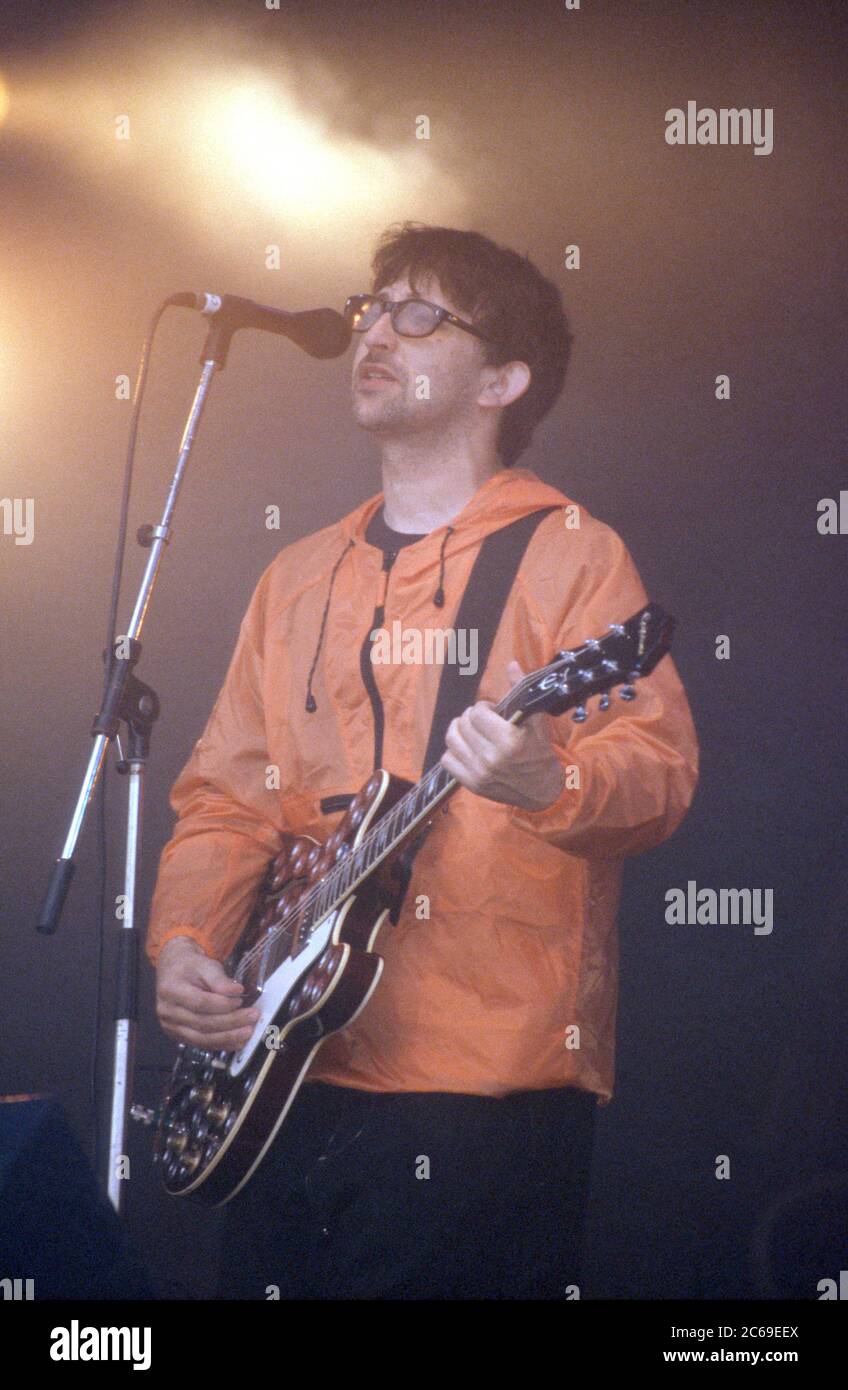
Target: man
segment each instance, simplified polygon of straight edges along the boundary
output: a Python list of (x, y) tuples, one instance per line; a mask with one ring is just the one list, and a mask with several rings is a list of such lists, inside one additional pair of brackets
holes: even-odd
[(256, 1174), (227, 1206), (221, 1297), (568, 1297), (577, 1289), (595, 1107), (612, 1095), (617, 972), (616, 924), (623, 858), (661, 843), (683, 820), (697, 781), (697, 741), (684, 691), (670, 657), (640, 684), (633, 705), (616, 699), (581, 724), (540, 714), (515, 727), (492, 708), (523, 674), (629, 616), (647, 597), (620, 537), (516, 461), (561, 391), (572, 341), (557, 289), (526, 259), (474, 233), (407, 223), (385, 232), (374, 259), (373, 293), (347, 303), (357, 337), (352, 372), (353, 415), (380, 448), (383, 489), (339, 522), (283, 549), (259, 581), (210, 722), (171, 794), (179, 822), (162, 856), (147, 945), (158, 974), (158, 1016), (170, 1036), (209, 1049), (240, 1047), (257, 1018), (221, 965), (238, 938), (263, 873), (287, 830), (325, 840), (352, 795), (379, 765), (414, 782), (420, 777), (442, 668), (433, 663), (377, 660), (377, 638), (399, 619), (404, 631), (450, 628), (484, 537), (552, 503), (527, 546), (473, 703), (448, 728), (442, 763), (461, 785), (439, 813), (419, 852), (398, 922), (380, 936), (384, 975), (360, 1017), (321, 1046), (286, 1121)]

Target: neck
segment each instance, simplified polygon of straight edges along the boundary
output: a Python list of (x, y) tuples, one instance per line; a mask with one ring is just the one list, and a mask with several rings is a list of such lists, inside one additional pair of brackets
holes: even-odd
[(381, 450), (382, 488), (384, 495), (384, 515), (387, 525), (399, 531), (425, 534), (448, 522), (462, 510), (486, 480), (503, 469), (499, 457), (493, 448), (474, 450), (467, 440), (454, 442), (442, 439), (439, 449), (434, 449), (432, 440), (423, 436), (383, 441)]

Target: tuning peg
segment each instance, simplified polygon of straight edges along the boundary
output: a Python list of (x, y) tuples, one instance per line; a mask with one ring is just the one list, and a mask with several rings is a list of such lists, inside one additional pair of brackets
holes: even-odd
[(576, 723), (583, 723), (587, 718), (587, 711), (583, 705), (577, 707), (572, 715), (572, 721)]

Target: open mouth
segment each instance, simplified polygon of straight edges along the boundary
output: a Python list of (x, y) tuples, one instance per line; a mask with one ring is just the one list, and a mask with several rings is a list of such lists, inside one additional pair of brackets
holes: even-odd
[(357, 381), (357, 386), (377, 386), (396, 382), (396, 378), (384, 368), (376, 366), (367, 366), (359, 370)]

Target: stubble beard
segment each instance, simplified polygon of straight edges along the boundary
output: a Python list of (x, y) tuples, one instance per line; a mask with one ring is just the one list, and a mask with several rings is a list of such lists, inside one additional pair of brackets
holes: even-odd
[(384, 435), (392, 433), (403, 434), (417, 432), (416, 420), (408, 410), (402, 393), (398, 391), (392, 401), (383, 401), (377, 411), (369, 408), (361, 409), (362, 397), (354, 397), (353, 410), (355, 422), (366, 431), (379, 435)]

